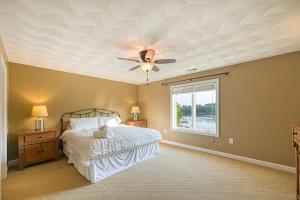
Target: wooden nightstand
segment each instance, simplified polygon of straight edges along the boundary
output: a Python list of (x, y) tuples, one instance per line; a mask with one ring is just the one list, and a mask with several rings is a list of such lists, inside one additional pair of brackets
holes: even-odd
[(23, 169), (25, 166), (41, 162), (48, 160), (59, 160), (59, 129), (46, 129), (43, 131), (24, 131), (19, 133), (18, 136), (19, 158), (19, 169)]
[(136, 121), (130, 120), (126, 122), (126, 124), (131, 126), (142, 127), (146, 128), (147, 126), (147, 120), (138, 120)]

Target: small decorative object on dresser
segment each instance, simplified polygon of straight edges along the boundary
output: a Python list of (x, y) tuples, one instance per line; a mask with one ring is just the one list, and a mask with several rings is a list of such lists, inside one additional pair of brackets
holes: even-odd
[(36, 117), (35, 124), (35, 130), (39, 131), (43, 131), (44, 127), (44, 121), (43, 117), (47, 117), (48, 115), (47, 109), (46, 106), (42, 105), (43, 106), (33, 106), (32, 111), (32, 116), (35, 117)]
[(24, 131), (19, 133), (18, 136), (19, 158), (19, 169), (23, 169), (25, 166), (41, 162), (48, 160), (59, 160), (59, 129), (45, 129), (42, 131)]
[(300, 200), (300, 193), (299, 195), (300, 190), (299, 179), (300, 181), (299, 170), (300, 154), (299, 150), (300, 146), (300, 121), (296, 122), (291, 122), (293, 134), (293, 146), (295, 147), (296, 159), (295, 158), (296, 164), (295, 162), (296, 168), (296, 192), (297, 200)]
[(142, 127), (146, 128), (147, 126), (147, 120), (136, 120), (138, 121), (132, 120), (130, 120), (126, 122), (126, 124), (131, 126)]

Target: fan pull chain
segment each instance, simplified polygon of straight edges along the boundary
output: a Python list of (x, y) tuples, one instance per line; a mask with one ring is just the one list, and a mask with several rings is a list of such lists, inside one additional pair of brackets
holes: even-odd
[(149, 86), (148, 79), (148, 74), (149, 70), (146, 70), (147, 74), (147, 86)]

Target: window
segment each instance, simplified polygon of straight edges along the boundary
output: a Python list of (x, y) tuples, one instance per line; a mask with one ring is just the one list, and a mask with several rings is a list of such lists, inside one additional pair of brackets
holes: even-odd
[(218, 99), (219, 79), (214, 79), (212, 80), (202, 81), (190, 84), (177, 85), (171, 87), (171, 127), (174, 131), (178, 131), (194, 133), (219, 137), (219, 97)]

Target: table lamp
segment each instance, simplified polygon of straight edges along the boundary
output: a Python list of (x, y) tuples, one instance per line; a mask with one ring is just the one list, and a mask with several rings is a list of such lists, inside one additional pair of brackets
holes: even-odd
[(32, 111), (32, 116), (35, 117), (36, 117), (35, 124), (35, 130), (38, 131), (43, 131), (44, 129), (44, 121), (43, 117), (47, 117), (48, 115), (47, 109), (45, 105), (40, 105), (42, 106), (33, 106)]
[(138, 106), (132, 106), (131, 113), (134, 114), (134, 121), (137, 121), (138, 117), (138, 115), (140, 112), (140, 110)]

